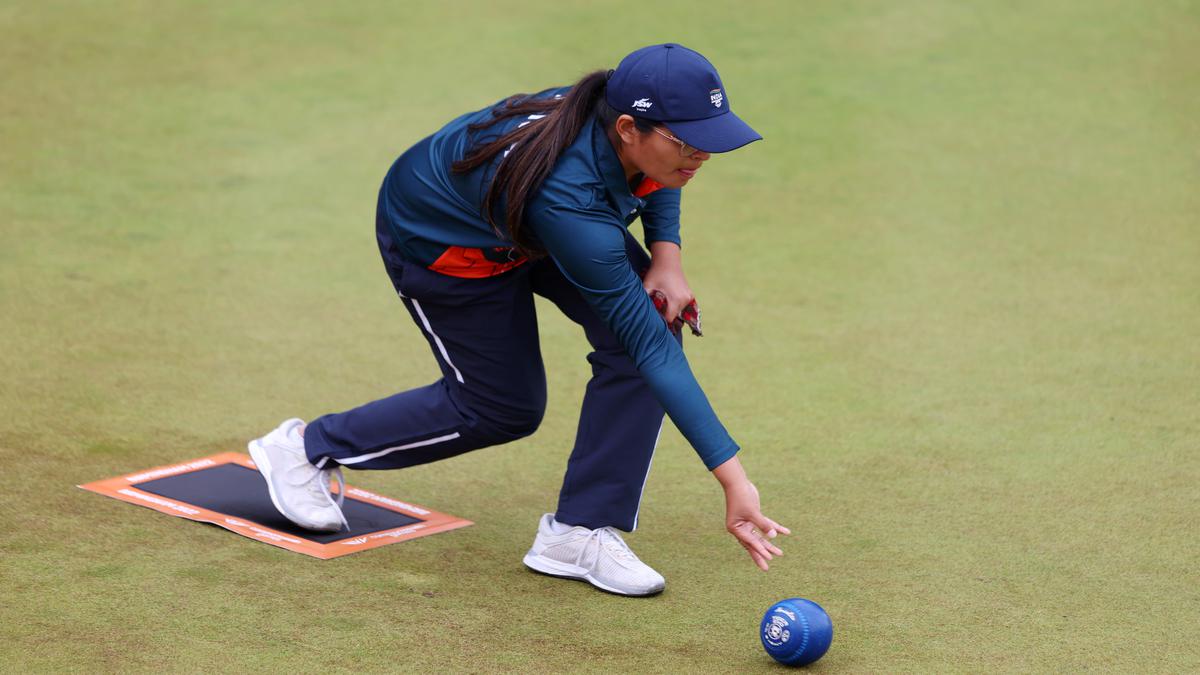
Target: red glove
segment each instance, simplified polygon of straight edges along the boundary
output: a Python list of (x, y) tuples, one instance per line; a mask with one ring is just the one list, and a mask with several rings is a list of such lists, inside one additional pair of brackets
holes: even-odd
[[(694, 300), (684, 307), (679, 316), (668, 324), (673, 333), (677, 333), (686, 322), (694, 336), (702, 337), (700, 310)], [(650, 293), (656, 309), (660, 314), (666, 309), (668, 302), (667, 297), (660, 291), (656, 290)]]

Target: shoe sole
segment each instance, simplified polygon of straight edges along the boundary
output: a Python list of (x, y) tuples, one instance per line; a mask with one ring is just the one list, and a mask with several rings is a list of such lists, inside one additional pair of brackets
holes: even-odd
[(322, 532), (340, 532), (343, 528), (340, 523), (336, 529), (326, 528), (318, 528), (303, 524), (291, 516), (282, 506), (270, 477), (271, 467), (265, 450), (257, 439), (248, 443), (247, 449), (259, 472), (264, 478), (267, 485), (270, 498), (272, 503), (278, 512), (294, 524), (308, 530)]
[(628, 597), (647, 597), (659, 594), (664, 590), (665, 586), (654, 590), (643, 592), (634, 592), (624, 591), (608, 585), (596, 579), (584, 568), (549, 559), (531, 552), (526, 554), (523, 560), (524, 565), (535, 572), (558, 578), (586, 581), (593, 586), (605, 592)]

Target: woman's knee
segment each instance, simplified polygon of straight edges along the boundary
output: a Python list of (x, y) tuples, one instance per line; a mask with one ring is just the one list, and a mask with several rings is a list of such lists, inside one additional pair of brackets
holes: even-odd
[(486, 436), (495, 443), (508, 442), (529, 436), (537, 430), (543, 419), (545, 409), (544, 405), (536, 408), (508, 409), (502, 411), (492, 410), (484, 415), (480, 415), (475, 426), (476, 432)]
[(544, 386), (514, 387), (505, 391), (493, 391), (486, 395), (464, 395), (456, 402), (473, 421), (474, 431), (484, 439), (493, 443), (507, 442), (528, 436), (535, 432), (543, 420), (547, 402), (546, 390)]

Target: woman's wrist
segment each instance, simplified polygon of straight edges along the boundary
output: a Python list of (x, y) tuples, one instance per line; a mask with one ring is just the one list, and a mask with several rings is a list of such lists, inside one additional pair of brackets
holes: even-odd
[(729, 490), (731, 488), (738, 487), (748, 482), (748, 478), (740, 462), (739, 458), (735, 455), (723, 463), (712, 469), (712, 474), (720, 483), (724, 489)]
[(681, 253), (681, 248), (673, 242), (665, 241), (657, 241), (650, 244), (651, 264), (660, 267), (665, 267), (682, 268)]

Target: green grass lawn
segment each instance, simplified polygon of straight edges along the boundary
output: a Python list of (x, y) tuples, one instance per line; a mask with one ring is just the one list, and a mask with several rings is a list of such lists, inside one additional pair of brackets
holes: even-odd
[[(760, 614), (780, 597), (810, 597), (830, 611), (837, 633), (817, 671), (1200, 671), (1200, 10), (1193, 1), (619, 3), (156, 3), (0, 2), (0, 453), (9, 483), (0, 495), (0, 669), (8, 671), (775, 671), (756, 636)], [(553, 508), (588, 370), (584, 337), (549, 305), (540, 305), (551, 400), (543, 428), (530, 439), (403, 472), (350, 472), (350, 483), (477, 521), (475, 527), (323, 562), (75, 489), (78, 483), (233, 449), (292, 415), (311, 418), (432, 381), (436, 364), (384, 275), (373, 240), (374, 194), (392, 158), (451, 117), (512, 93), (567, 83), (647, 43), (676, 40), (707, 54), (721, 70), (733, 106), (767, 141), (713, 160), (686, 192), (683, 233), (686, 270), (705, 311), (706, 338), (687, 342), (691, 361), (763, 495), (764, 511), (794, 530), (769, 574), (760, 573), (724, 530), (721, 490), (673, 428), (663, 434), (632, 547), (669, 580), (663, 596), (635, 601), (529, 573), (520, 563), (540, 514)]]

